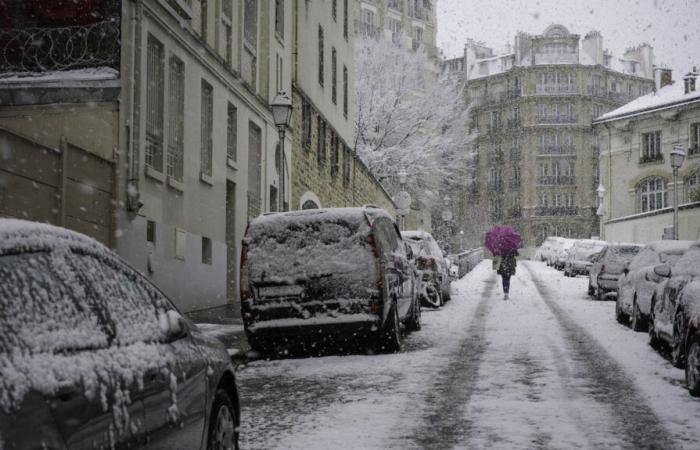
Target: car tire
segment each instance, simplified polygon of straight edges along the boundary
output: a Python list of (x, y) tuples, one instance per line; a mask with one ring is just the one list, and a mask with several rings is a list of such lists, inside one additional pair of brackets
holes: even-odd
[(423, 300), (426, 306), (430, 307), (435, 308), (441, 307), (444, 303), (441, 294), (438, 289), (432, 285), (428, 285), (426, 289), (426, 294)]
[(684, 347), (685, 331), (685, 320), (682, 311), (678, 311), (675, 316), (673, 326), (673, 333), (670, 351), (671, 362), (675, 368), (684, 368), (685, 362), (685, 351)]
[(635, 297), (633, 305), (633, 311), (631, 319), (631, 326), (634, 332), (642, 332), (647, 330), (646, 326), (645, 319), (639, 309), (638, 304)]
[(380, 335), (379, 350), (382, 353), (395, 353), (401, 351), (401, 332), (397, 306), (395, 301), (393, 302), (388, 321), (385, 328)]
[(658, 351), (661, 347), (661, 340), (657, 335), (655, 329), (655, 315), (654, 311), (655, 307), (655, 301), (656, 300), (652, 299), (650, 315), (647, 321), (647, 330), (650, 338), (649, 343), (652, 348)]
[(616, 308), (615, 306), (616, 318), (617, 322), (624, 325), (628, 325), (629, 321), (629, 316), (623, 312), (619, 304), (619, 301), (616, 300)]
[(588, 293), (587, 291), (588, 296), (593, 297), (595, 292), (594, 288), (593, 287), (590, 282), (590, 278), (589, 280), (588, 287)]
[(421, 328), (421, 305), (420, 301), (416, 298), (413, 304), (411, 314), (409, 318), (406, 323), (406, 331), (419, 331)]
[(601, 301), (604, 299), (604, 295), (605, 293), (599, 286), (595, 291), (595, 298), (597, 301)]
[(695, 397), (700, 397), (700, 333), (696, 332), (689, 341), (687, 346), (685, 374), (686, 380), (686, 385), (690, 394)]
[(211, 411), (208, 433), (207, 446), (208, 450), (220, 450), (238, 449), (238, 439), (236, 410), (230, 397), (223, 389), (218, 389), (216, 393)]

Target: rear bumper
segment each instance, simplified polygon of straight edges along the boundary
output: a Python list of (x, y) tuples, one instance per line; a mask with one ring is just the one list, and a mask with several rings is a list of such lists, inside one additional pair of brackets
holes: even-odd
[(316, 336), (324, 338), (341, 335), (352, 335), (359, 338), (370, 336), (380, 329), (382, 322), (380, 315), (368, 314), (348, 314), (344, 315), (305, 318), (295, 318), (277, 319), (254, 322), (245, 325), (245, 332), (249, 339), (266, 340), (280, 338), (312, 338)]
[(617, 290), (619, 277), (611, 276), (598, 276), (597, 282), (599, 289), (607, 291), (613, 291)]

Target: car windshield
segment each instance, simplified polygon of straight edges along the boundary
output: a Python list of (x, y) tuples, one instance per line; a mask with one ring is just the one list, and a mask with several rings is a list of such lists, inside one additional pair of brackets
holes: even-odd
[(641, 247), (637, 246), (610, 246), (606, 251), (605, 255), (605, 259), (610, 261), (619, 262), (623, 262), (630, 261), (633, 257), (639, 253)]

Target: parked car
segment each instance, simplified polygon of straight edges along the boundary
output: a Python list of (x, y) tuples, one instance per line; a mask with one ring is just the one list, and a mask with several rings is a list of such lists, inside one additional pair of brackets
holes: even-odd
[(594, 257), (598, 255), (607, 245), (606, 241), (584, 239), (576, 241), (568, 253), (564, 266), (564, 276), (588, 275)]
[(420, 329), (420, 310), (415, 275), (397, 227), (390, 215), (384, 209), (369, 207), (322, 209), (265, 214), (251, 221), (243, 242), (240, 271), (241, 303), (245, 332), (252, 349), (267, 353), (290, 347), (318, 347), (327, 342), (361, 344), (370, 341), (379, 351), (399, 351), (401, 343), (401, 323), (409, 330)]
[(694, 242), (686, 241), (665, 240), (652, 242), (644, 247), (623, 270), (623, 274), (618, 280), (618, 293), (616, 301), (616, 318), (621, 323), (627, 323), (631, 321), (632, 328), (636, 331), (646, 331), (651, 308), (651, 301), (657, 289), (662, 292), (666, 279), (658, 278), (652, 279), (648, 277), (649, 272), (656, 266), (660, 264), (666, 264), (672, 267), (682, 255)]
[(664, 280), (663, 289), (656, 292), (651, 301), (651, 313), (649, 319), (649, 331), (651, 346), (658, 347), (660, 343), (664, 343), (670, 347), (672, 363), (677, 367), (683, 367), (686, 354), (686, 345), (689, 339), (695, 332), (689, 324), (697, 324), (700, 311), (700, 297), (692, 296), (689, 289), (688, 295), (684, 295), (684, 289), (687, 284), (696, 281), (700, 281), (700, 240), (689, 248), (678, 260), (673, 266), (667, 263), (655, 266), (647, 277), (653, 281), (659, 279)]
[(450, 300), (450, 284), (449, 267), (439, 246), (430, 233), (423, 231), (403, 231), (401, 234), (406, 242), (412, 247), (414, 255), (413, 261), (416, 267), (422, 275), (423, 289), (421, 293), (421, 300), (425, 305), (435, 307), (440, 306), (446, 301)]
[(3, 448), (120, 448), (150, 446), (154, 448), (237, 448), (239, 418), (239, 403), (233, 367), (226, 350), (220, 342), (206, 337), (147, 279), (98, 242), (83, 235), (54, 226), (10, 219), (0, 219), (0, 356), (3, 376), (0, 380), (0, 443)]
[(553, 253), (558, 245), (561, 243), (564, 238), (554, 236), (550, 236), (545, 239), (538, 249), (535, 255), (535, 259), (547, 263), (547, 265), (551, 265), (551, 261), (553, 260)]
[(694, 281), (690, 282), (683, 288), (681, 297), (679, 302), (687, 306), (686, 313), (688, 318), (687, 325), (687, 335), (685, 347), (685, 367), (686, 385), (691, 395), (696, 397), (700, 397), (700, 281), (696, 278)]
[(594, 258), (589, 273), (588, 295), (593, 296), (599, 300), (603, 300), (608, 293), (616, 293), (618, 289), (618, 281), (623, 272), (624, 267), (638, 254), (643, 245), (631, 244), (615, 243), (607, 246), (598, 254)]
[(552, 260), (551, 264), (555, 269), (563, 271), (565, 263), (568, 257), (570, 251), (573, 247), (573, 245), (578, 241), (574, 239), (563, 238), (556, 246), (552, 254)]

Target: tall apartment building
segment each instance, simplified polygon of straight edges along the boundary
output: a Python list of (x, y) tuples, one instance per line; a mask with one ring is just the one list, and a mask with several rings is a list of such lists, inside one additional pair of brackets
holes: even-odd
[(443, 63), (443, 76), (458, 76), (466, 85), (467, 102), (473, 110), (471, 132), (478, 133), (474, 150), (477, 156), (470, 167), (474, 182), (460, 196), (461, 221), (467, 225), (467, 205), (480, 205), (488, 209), (491, 222), (512, 224), (522, 232), (525, 246), (537, 246), (548, 234), (580, 238), (599, 235), (596, 189), (599, 183), (598, 167), (600, 143), (591, 126), (592, 119), (653, 90), (653, 49), (647, 44), (628, 49), (622, 58), (616, 58), (603, 47), (603, 39), (599, 32), (591, 32), (582, 38), (560, 25), (551, 25), (540, 35), (517, 34), (513, 47), (498, 55), (483, 45), (470, 40), (465, 47), (464, 56)]
[[(0, 138), (22, 146), (0, 162), (0, 214), (55, 223), (93, 235), (114, 248), (135, 267), (145, 273), (186, 312), (236, 305), (240, 244), (248, 218), (277, 207), (280, 183), (290, 184), (290, 180), (280, 180), (281, 153), (277, 151), (279, 138), (269, 105), (278, 91), (291, 91), (292, 47), (292, 2), (248, 0), (149, 0), (88, 2), (55, 4), (6, 0), (11, 24), (0, 29), (1, 72), (21, 73), (1, 78)], [(291, 131), (284, 146), (291, 148)], [(32, 48), (21, 48), (19, 42), (26, 42)], [(34, 200), (41, 190), (41, 202)]]
[(355, 0), (358, 5), (357, 17), (354, 22), (355, 33), (362, 36), (386, 38), (412, 49), (424, 48), (431, 57), (438, 58), (438, 52), (436, 42), (437, 24), (435, 6), (435, 1), (431, 0)]
[(294, 50), (292, 100), (292, 127), (294, 131), (292, 151), (292, 188), (291, 209), (308, 209), (326, 207), (358, 206), (365, 204), (377, 204), (395, 214), (395, 208), (391, 199), (379, 183), (355, 154), (354, 145), (355, 92), (354, 87), (354, 35), (351, 29), (356, 10), (354, 0), (294, 0), (293, 5), (294, 26), (293, 46)]

